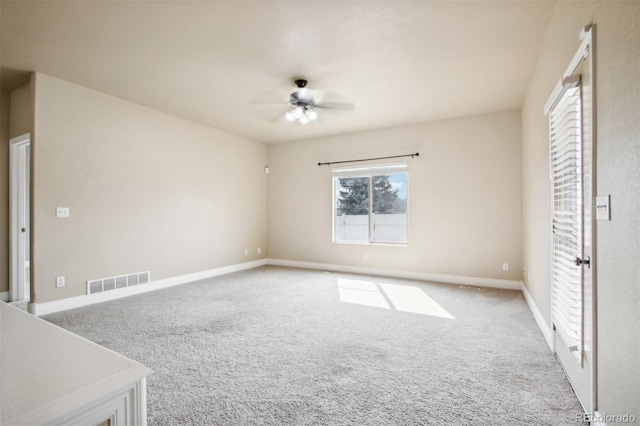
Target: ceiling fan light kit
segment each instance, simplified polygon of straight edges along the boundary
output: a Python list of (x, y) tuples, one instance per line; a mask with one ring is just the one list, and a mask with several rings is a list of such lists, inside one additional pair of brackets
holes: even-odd
[(302, 125), (305, 125), (317, 118), (317, 113), (315, 110), (315, 104), (310, 92), (304, 88), (309, 84), (307, 79), (298, 78), (294, 80), (294, 84), (298, 87), (299, 91), (291, 93), (290, 97), (289, 97), (290, 111), (285, 114), (285, 118), (290, 122), (295, 122)]
[(285, 117), (288, 121), (292, 122), (296, 122), (302, 125), (308, 124), (311, 121), (315, 120), (317, 117), (317, 113), (312, 105), (304, 105), (302, 106), (292, 106), (292, 110), (286, 113)]

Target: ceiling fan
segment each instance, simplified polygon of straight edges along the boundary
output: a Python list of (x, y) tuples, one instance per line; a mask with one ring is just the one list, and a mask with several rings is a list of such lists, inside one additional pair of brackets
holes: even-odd
[(260, 104), (286, 105), (286, 111), (279, 114), (270, 121), (277, 121), (283, 118), (287, 121), (301, 125), (305, 125), (317, 119), (319, 109), (353, 110), (355, 107), (354, 103), (338, 101), (329, 101), (327, 92), (307, 88), (308, 80), (301, 78), (295, 78), (291, 80), (298, 89), (289, 95), (288, 102), (253, 102)]

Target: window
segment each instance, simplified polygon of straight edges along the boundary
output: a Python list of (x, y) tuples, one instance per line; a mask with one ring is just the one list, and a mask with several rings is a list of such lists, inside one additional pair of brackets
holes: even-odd
[(333, 170), (334, 242), (407, 244), (407, 186), (408, 180), (407, 163), (402, 164), (382, 165), (354, 168), (342, 168)]

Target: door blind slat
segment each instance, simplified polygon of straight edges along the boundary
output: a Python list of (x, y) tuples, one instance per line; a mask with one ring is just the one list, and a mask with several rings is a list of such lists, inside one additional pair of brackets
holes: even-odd
[(553, 197), (553, 252), (552, 269), (553, 291), (553, 321), (556, 331), (567, 345), (579, 349), (573, 353), (581, 360), (583, 343), (582, 330), (582, 269), (574, 264), (574, 259), (582, 256), (582, 208), (581, 107), (581, 99), (580, 86), (567, 90), (549, 114), (550, 151), (550, 163)]

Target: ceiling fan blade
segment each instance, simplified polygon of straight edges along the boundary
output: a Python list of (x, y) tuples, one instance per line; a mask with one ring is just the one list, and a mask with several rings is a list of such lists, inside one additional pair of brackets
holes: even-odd
[(355, 104), (353, 103), (347, 98), (339, 94), (334, 92), (317, 90), (314, 95), (313, 103), (316, 108), (331, 109), (343, 109), (347, 110), (351, 109), (355, 109)]
[(315, 105), (316, 108), (329, 109), (336, 109), (351, 110), (355, 109), (355, 104), (346, 102), (322, 102)]
[(252, 101), (248, 102), (250, 105), (263, 106), (269, 106), (280, 105), (280, 106), (289, 104), (288, 102), (278, 101)]
[(285, 116), (288, 110), (289, 109), (276, 108), (272, 109), (268, 109), (258, 112), (254, 113), (253, 116), (258, 118), (269, 123), (274, 123), (285, 122), (286, 120)]
[(285, 114), (291, 108), (288, 102), (255, 101), (251, 101), (247, 103), (249, 107), (248, 110), (251, 115), (263, 121), (273, 123), (277, 122), (279, 118), (284, 118)]
[(266, 91), (253, 96), (249, 99), (247, 104), (253, 107), (261, 108), (264, 106), (280, 106), (288, 104), (288, 96), (283, 96), (283, 94), (275, 91)]

